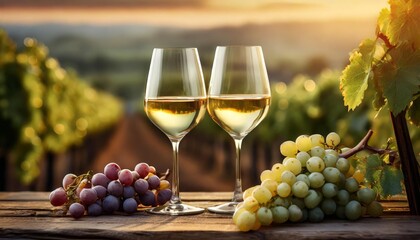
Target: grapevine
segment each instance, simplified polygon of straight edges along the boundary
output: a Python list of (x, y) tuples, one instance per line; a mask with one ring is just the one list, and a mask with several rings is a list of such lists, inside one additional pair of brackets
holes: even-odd
[(260, 175), (261, 184), (252, 187), (244, 191), (243, 195), (244, 201), (238, 205), (233, 216), (233, 221), (241, 231), (258, 230), (262, 225), (266, 226), (288, 222), (301, 222), (306, 221), (319, 222), (328, 216), (335, 216), (341, 219), (356, 220), (366, 215), (377, 217), (381, 215), (383, 211), (381, 204), (377, 201), (378, 196), (377, 191), (364, 184), (364, 174), (357, 167), (353, 155), (363, 150), (372, 151), (376, 154), (380, 153), (397, 157), (396, 152), (389, 149), (379, 149), (371, 147), (367, 143), (373, 132), (369, 131), (357, 146), (351, 149), (342, 146), (340, 136), (333, 131), (325, 137), (319, 134), (315, 134), (310, 136), (304, 135), (299, 136), (295, 141), (285, 141), (280, 146), (280, 151), (285, 157), (282, 163), (275, 163), (271, 169), (265, 170)]
[(23, 50), (18, 50), (14, 42), (7, 36), (6, 32), (0, 29), (0, 122), (4, 132), (0, 136), (0, 152), (14, 160), (15, 166), (22, 183), (29, 184), (40, 175), (39, 162), (46, 153), (60, 153), (65, 151), (70, 147), (82, 143), (86, 136), (106, 129), (113, 125), (120, 119), (122, 112), (122, 106), (120, 101), (112, 96), (102, 92), (97, 91), (81, 80), (77, 75), (62, 68), (57, 60), (48, 56), (48, 48), (32, 38), (25, 38)]
[[(390, 9), (385, 8), (381, 11), (377, 22), (376, 39), (366, 39), (361, 42), (358, 48), (353, 51), (350, 56), (350, 63), (344, 70), (341, 77), (340, 86), (344, 99), (344, 103), (350, 109), (355, 109), (363, 100), (365, 91), (371, 83), (377, 92), (374, 102), (374, 106), (378, 109), (386, 105), (395, 116), (406, 109), (417, 108), (418, 101), (413, 101), (419, 97), (419, 89), (420, 83), (418, 63), (420, 62), (420, 32), (417, 30), (420, 25), (420, 2), (413, 0), (390, 0)], [(412, 119), (413, 123), (419, 122), (416, 114), (410, 115), (407, 118)]]
[(358, 48), (351, 53), (348, 66), (343, 70), (340, 81), (340, 87), (345, 104), (351, 111), (361, 104), (369, 85), (372, 85), (375, 92), (373, 103), (374, 107), (379, 110), (385, 107), (389, 110), (397, 144), (401, 158), (401, 167), (404, 174), (405, 185), (411, 213), (420, 215), (420, 206), (418, 202), (420, 195), (420, 188), (418, 183), (420, 180), (419, 163), (414, 152), (408, 128), (407, 120), (418, 127), (420, 122), (419, 110), (420, 106), (420, 70), (419, 66), (420, 60), (420, 1), (414, 0), (389, 0), (389, 7), (381, 10), (377, 22), (375, 39), (366, 39), (361, 42)]
[(381, 155), (384, 154), (388, 155), (390, 164), (393, 164), (396, 158), (398, 158), (398, 152), (394, 150), (390, 149), (389, 143), (385, 149), (377, 148), (368, 145), (368, 142), (372, 135), (373, 135), (373, 131), (369, 130), (365, 137), (354, 147), (351, 149), (345, 152), (340, 154), (339, 156), (344, 158), (348, 158), (352, 156), (358, 152), (365, 150), (376, 153)]

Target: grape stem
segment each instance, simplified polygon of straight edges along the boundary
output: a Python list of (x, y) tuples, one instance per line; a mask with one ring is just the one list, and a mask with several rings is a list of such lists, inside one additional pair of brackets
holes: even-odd
[(167, 168), (166, 172), (162, 173), (157, 173), (158, 177), (162, 180), (168, 179), (168, 178), (170, 174), (170, 170), (168, 169)]
[(373, 146), (368, 145), (368, 142), (372, 135), (373, 135), (373, 131), (369, 130), (365, 136), (356, 146), (345, 152), (340, 154), (339, 157), (346, 158), (348, 158), (361, 151), (366, 150), (382, 155), (387, 153), (390, 157), (390, 163), (392, 164), (394, 160), (397, 156), (399, 154), (395, 151), (387, 148), (384, 149), (372, 147)]
[(381, 41), (382, 39), (388, 49), (392, 49), (396, 47), (396, 46), (391, 44), (388, 37), (383, 33), (382, 32), (378, 32), (377, 35), (377, 37), (381, 39)]
[(86, 179), (90, 182), (92, 178), (93, 174), (93, 170), (89, 170), (86, 174), (82, 174), (76, 177), (70, 185), (65, 189), (67, 196), (68, 201), (67, 202), (64, 206), (64, 214), (66, 213), (70, 205), (75, 202), (79, 202), (79, 199), (77, 195), (76, 196), (76, 191), (79, 185), (82, 181), (82, 180)]

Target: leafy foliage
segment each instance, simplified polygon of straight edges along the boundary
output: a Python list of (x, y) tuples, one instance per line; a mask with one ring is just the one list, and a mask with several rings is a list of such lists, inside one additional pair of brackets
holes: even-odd
[(415, 0), (390, 0), (390, 12), (388, 18), (384, 20), (389, 23), (388, 27), (384, 29), (384, 34), (388, 37), (391, 44), (395, 46), (401, 43), (406, 43), (413, 44), (413, 48), (418, 49), (420, 46), (420, 31), (419, 33), (420, 25), (420, 5), (419, 1)]
[(372, 75), (371, 70), (372, 66), (371, 63), (373, 58), (373, 54), (375, 50), (375, 40), (367, 39), (359, 45), (359, 50), (352, 53), (350, 57), (350, 63), (343, 72), (343, 75), (340, 87), (342, 89), (344, 100), (349, 108), (353, 110), (362, 102), (365, 92), (368, 86), (368, 81), (372, 79)]
[[(386, 105), (393, 114), (396, 115), (406, 109), (413, 107), (412, 103), (420, 92), (420, 70), (419, 66), (420, 60), (420, 2), (415, 0), (389, 0), (390, 8), (381, 10), (377, 23), (376, 40), (365, 39), (351, 54), (349, 64), (344, 70), (341, 76), (340, 83), (341, 89), (344, 99), (344, 104), (350, 109), (354, 109), (361, 104), (366, 90), (369, 84), (373, 84), (376, 91), (376, 98), (373, 105), (378, 109)], [(415, 111), (409, 111), (408, 117), (414, 123), (419, 123), (420, 120), (416, 114), (412, 115)]]
[(417, 98), (413, 101), (411, 106), (410, 106), (408, 114), (409, 118), (408, 120), (412, 123), (416, 125), (420, 126), (420, 121), (419, 123), (420, 117), (420, 98), (418, 95)]
[(371, 154), (366, 159), (366, 164), (365, 168), (366, 172), (365, 179), (366, 177), (366, 184), (376, 189), (379, 194), (383, 197), (387, 197), (391, 195), (401, 194), (403, 190), (403, 176), (402, 172), (399, 168), (389, 164), (385, 163), (378, 154)]
[(22, 52), (17, 51), (14, 43), (10, 40), (5, 32), (0, 30), (0, 121), (2, 128), (2, 134), (0, 134), (0, 152), (6, 153), (13, 159), (22, 181), (27, 184), (34, 180), (40, 173), (38, 162), (46, 152), (61, 152), (76, 144), (81, 143), (86, 136), (102, 130), (116, 123), (121, 115), (122, 109), (120, 101), (109, 95), (97, 91), (80, 80), (77, 76), (62, 69), (55, 59), (48, 57), (48, 50), (45, 46), (30, 38), (26, 39), (24, 43), (25, 47)]
[(390, 166), (385, 166), (383, 172), (383, 176), (381, 179), (381, 185), (383, 190), (382, 192), (384, 196), (399, 194), (402, 192), (402, 187), (403, 175), (401, 170), (397, 168)]
[(420, 70), (419, 66), (420, 60), (420, 50), (415, 51), (411, 51), (411, 48), (405, 44), (401, 44), (395, 48), (395, 51), (390, 51), (390, 59), (382, 61), (378, 66), (376, 72), (380, 72), (381, 80), (379, 83), (384, 96), (388, 101), (388, 105), (390, 109), (393, 109), (393, 112), (399, 113), (407, 107), (412, 100), (414, 95), (419, 92), (420, 80)]
[(365, 134), (371, 127), (369, 110), (369, 106), (365, 104), (360, 108), (352, 112), (347, 112), (347, 110), (343, 105), (343, 99), (339, 90), (339, 72), (326, 70), (314, 78), (303, 75), (296, 76), (291, 83), (286, 84), (282, 82), (272, 84), (272, 100), (269, 112), (263, 121), (250, 135), (266, 142), (270, 142), (278, 140), (283, 142), (287, 139), (295, 139), (298, 135), (307, 134), (319, 133), (325, 135), (332, 131), (337, 131), (343, 138), (343, 142), (349, 146), (355, 145)]

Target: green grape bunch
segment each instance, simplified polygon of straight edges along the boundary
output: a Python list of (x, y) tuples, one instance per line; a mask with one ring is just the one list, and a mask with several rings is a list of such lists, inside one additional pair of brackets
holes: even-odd
[(280, 146), (280, 151), (285, 157), (282, 163), (275, 163), (271, 169), (264, 170), (260, 175), (261, 184), (251, 187), (244, 191), (243, 196), (244, 201), (238, 205), (233, 216), (233, 221), (240, 231), (258, 230), (262, 226), (266, 226), (288, 222), (319, 222), (328, 216), (334, 216), (340, 219), (356, 220), (365, 215), (376, 217), (380, 216), (383, 211), (381, 204), (377, 201), (378, 195), (375, 190), (363, 185), (364, 175), (354, 167), (355, 158), (344, 158), (346, 152), (353, 151), (340, 145), (341, 139), (337, 133), (331, 132), (325, 137), (319, 134), (307, 135), (301, 135), (294, 141), (285, 141)]

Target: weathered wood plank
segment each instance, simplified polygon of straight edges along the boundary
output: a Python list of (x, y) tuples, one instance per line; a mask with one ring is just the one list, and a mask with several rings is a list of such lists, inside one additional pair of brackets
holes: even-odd
[(35, 201), (47, 201), (49, 196), (49, 192), (33, 192), (24, 191), (20, 192), (0, 192), (0, 201), (6, 200), (9, 201), (24, 201), (28, 200)]
[[(163, 238), (168, 239), (213, 239), (217, 238), (230, 239), (285, 239), (289, 238), (312, 239), (420, 239), (420, 216), (410, 216), (406, 214), (409, 210), (407, 202), (402, 200), (384, 201), (386, 213), (383, 217), (377, 218), (366, 217), (355, 222), (333, 219), (327, 219), (320, 223), (303, 223), (293, 224), (289, 223), (276, 226), (264, 227), (255, 232), (241, 233), (232, 222), (231, 216), (214, 214), (207, 212), (199, 215), (185, 216), (166, 216), (149, 214), (142, 209), (134, 214), (128, 215), (123, 213), (94, 217), (86, 216), (80, 219), (76, 220), (69, 216), (63, 216), (53, 209), (60, 209), (52, 207), (48, 200), (48, 193), (18, 192), (10, 193), (0, 193), (0, 238), (41, 239), (155, 239)], [(202, 207), (212, 206), (230, 199), (230, 193), (182, 193), (183, 200), (190, 204)]]
[[(0, 210), (50, 210), (55, 209), (48, 203), (48, 192), (0, 192)], [(185, 192), (180, 194), (184, 201), (194, 205), (206, 208), (224, 202), (229, 201), (232, 193), (226, 192), (207, 193), (205, 192)], [(389, 200), (381, 201), (386, 214), (405, 214), (409, 212), (408, 202), (402, 198), (398, 198), (394, 200)]]
[(38, 239), (84, 238), (119, 239), (154, 239), (158, 238), (185, 239), (189, 238), (212, 239), (220, 237), (227, 239), (285, 239), (289, 238), (300, 239), (353, 239), (357, 238), (364, 239), (420, 239), (420, 218), (416, 216), (408, 216), (373, 218), (365, 218), (355, 222), (351, 222), (343, 220), (326, 220), (320, 223), (309, 223), (285, 224), (263, 228), (256, 232), (240, 233), (232, 223), (230, 217), (206, 213), (194, 216), (175, 217), (144, 214), (125, 216), (123, 222), (120, 216), (85, 217), (75, 221), (71, 217), (53, 218), (0, 218), (0, 237), (28, 237)]

